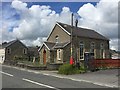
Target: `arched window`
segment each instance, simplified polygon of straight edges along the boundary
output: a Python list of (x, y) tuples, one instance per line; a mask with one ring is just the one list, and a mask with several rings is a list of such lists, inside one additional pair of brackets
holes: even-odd
[(58, 54), (59, 57), (57, 58), (61, 59), (61, 50), (60, 49), (58, 50), (59, 56)]
[(57, 59), (60, 60), (61, 60), (61, 49), (58, 49), (57, 52)]
[(104, 54), (104, 44), (102, 42), (100, 45), (100, 57), (103, 58)]
[(25, 47), (23, 50), (23, 54), (27, 54), (27, 49)]
[(95, 47), (95, 43), (93, 41), (90, 46), (91, 47), (90, 50), (91, 53), (94, 53)]
[(54, 42), (58, 43), (59, 36), (57, 34), (55, 37), (55, 38), (56, 41)]

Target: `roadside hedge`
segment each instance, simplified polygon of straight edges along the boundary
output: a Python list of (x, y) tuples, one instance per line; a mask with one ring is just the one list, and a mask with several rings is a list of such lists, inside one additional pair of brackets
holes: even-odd
[(75, 65), (65, 64), (61, 66), (60, 67), (58, 71), (59, 74), (69, 75), (76, 74), (84, 73), (85, 71), (82, 67), (80, 71), (80, 68), (77, 68)]

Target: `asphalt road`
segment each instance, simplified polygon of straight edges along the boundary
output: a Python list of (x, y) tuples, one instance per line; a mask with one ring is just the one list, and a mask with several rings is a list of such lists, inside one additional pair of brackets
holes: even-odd
[(44, 74), (30, 72), (16, 69), (15, 68), (7, 67), (3, 66), (2, 68), (2, 72), (1, 70), (0, 73), (2, 73), (2, 88), (43, 88), (41, 89), (46, 88), (53, 89), (58, 90), (56, 89), (60, 90), (59, 89), (61, 90), (63, 88), (107, 88), (107, 87), (96, 85), (91, 83), (83, 82), (74, 81), (67, 79), (59, 78), (50, 76), (42, 75)]

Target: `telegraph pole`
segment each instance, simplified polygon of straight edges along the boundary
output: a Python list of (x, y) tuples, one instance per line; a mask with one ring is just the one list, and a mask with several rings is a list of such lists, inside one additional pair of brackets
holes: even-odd
[(71, 19), (71, 35), (70, 39), (71, 43), (71, 49), (70, 47), (71, 52), (70, 63), (71, 64), (73, 64), (74, 60), (73, 59), (73, 49), (72, 44), (72, 40), (73, 28), (73, 14), (72, 12)]
[(71, 21), (71, 58), (73, 54), (72, 52), (73, 52), (72, 44), (72, 40), (73, 28), (73, 14), (72, 12)]

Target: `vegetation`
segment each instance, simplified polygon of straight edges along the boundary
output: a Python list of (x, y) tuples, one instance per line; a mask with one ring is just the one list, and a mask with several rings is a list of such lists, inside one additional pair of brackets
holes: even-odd
[(39, 59), (40, 58), (36, 58), (34, 62), (33, 61), (33, 57), (29, 62), (28, 58), (20, 56), (15, 56), (14, 58), (14, 62), (21, 63), (25, 65), (30, 65), (36, 67), (44, 66), (40, 64)]
[(27, 61), (18, 61), (18, 63), (22, 63), (26, 65), (34, 66), (35, 67), (40, 67), (45, 65), (41, 65), (40, 62), (36, 61), (35, 62)]
[(58, 71), (59, 74), (71, 75), (72, 74), (78, 74), (86, 72), (86, 69), (82, 66), (79, 68), (78, 69), (75, 65), (65, 64), (61, 66), (60, 67)]
[(17, 56), (14, 56), (13, 60), (16, 61), (25, 61), (29, 59), (27, 57), (19, 56), (15, 55)]

